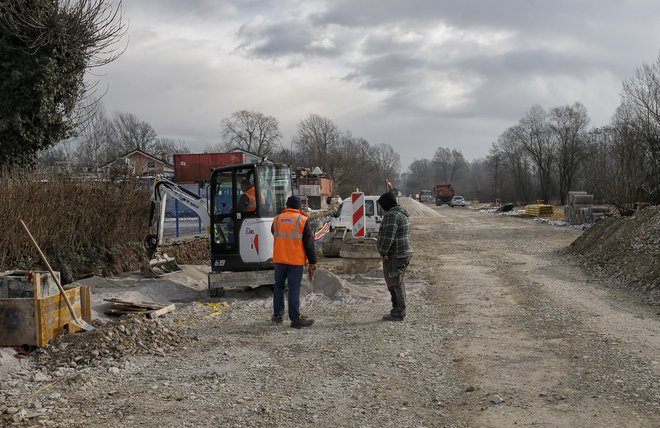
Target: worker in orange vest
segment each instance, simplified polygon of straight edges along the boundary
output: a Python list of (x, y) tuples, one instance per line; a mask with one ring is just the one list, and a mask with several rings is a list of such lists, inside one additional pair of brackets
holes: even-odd
[(291, 195), (286, 202), (286, 208), (274, 218), (271, 229), (274, 236), (273, 262), (275, 269), (275, 282), (273, 298), (273, 306), (274, 314), (271, 321), (278, 323), (283, 322), (284, 306), (284, 298), (285, 282), (288, 282), (288, 312), (292, 328), (299, 328), (311, 326), (315, 321), (300, 315), (300, 290), (305, 264), (309, 263), (308, 271), (311, 278), (316, 268), (316, 254), (314, 244), (314, 233), (306, 215), (301, 210), (301, 202), (299, 198)]
[(239, 207), (241, 212), (247, 212), (251, 213), (255, 212), (257, 208), (255, 188), (252, 185), (249, 180), (243, 180), (241, 183), (241, 189), (243, 193), (240, 198), (239, 203)]

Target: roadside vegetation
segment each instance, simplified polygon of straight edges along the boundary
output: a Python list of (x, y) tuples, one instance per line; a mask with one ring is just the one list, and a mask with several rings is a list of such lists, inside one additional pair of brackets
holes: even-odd
[(149, 205), (148, 187), (143, 183), (136, 181), (109, 181), (81, 180), (66, 174), (52, 174), (45, 178), (34, 175), (14, 173), (0, 178), (0, 239), (0, 270), (16, 270), (43, 269), (39, 256), (20, 224), (20, 218), (26, 223), (54, 270), (61, 272), (63, 282), (68, 283), (86, 274), (108, 275), (139, 268), (140, 263), (145, 260), (146, 254), (142, 247), (142, 240), (148, 231)]

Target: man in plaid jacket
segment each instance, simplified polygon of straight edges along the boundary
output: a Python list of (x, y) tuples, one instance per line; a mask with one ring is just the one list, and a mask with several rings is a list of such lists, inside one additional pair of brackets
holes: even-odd
[(389, 314), (382, 318), (387, 321), (403, 321), (406, 314), (406, 295), (404, 281), (404, 274), (412, 256), (412, 248), (410, 240), (410, 224), (408, 211), (398, 204), (396, 197), (392, 192), (385, 192), (378, 200), (379, 205), (386, 211), (379, 229), (377, 246), (379, 252), (383, 259), (383, 271), (388, 290), (391, 296), (392, 308)]

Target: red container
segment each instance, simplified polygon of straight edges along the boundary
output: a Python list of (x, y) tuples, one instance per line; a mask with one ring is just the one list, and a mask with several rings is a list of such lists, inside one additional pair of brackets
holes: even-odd
[(213, 169), (221, 166), (242, 164), (247, 163), (245, 154), (238, 152), (232, 152), (228, 153), (214, 153), (192, 154), (174, 154), (174, 182), (182, 184), (190, 184), (197, 183), (201, 181), (208, 180)]

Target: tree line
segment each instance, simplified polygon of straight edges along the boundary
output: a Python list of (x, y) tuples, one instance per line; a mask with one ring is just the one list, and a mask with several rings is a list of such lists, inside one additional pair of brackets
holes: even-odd
[(623, 82), (620, 103), (609, 124), (605, 126), (589, 128), (590, 119), (586, 107), (580, 102), (554, 107), (548, 110), (539, 105), (532, 106), (518, 122), (504, 130), (492, 144), (486, 157), (467, 162), (459, 150), (441, 147), (436, 150), (432, 159), (415, 160), (402, 176), (406, 193), (417, 193), (422, 189), (432, 189), (436, 183), (452, 183), (459, 193), (471, 198), (487, 201), (498, 200), (525, 203), (537, 201), (565, 203), (570, 190), (583, 190), (594, 195), (596, 201), (613, 204), (625, 209), (633, 209), (636, 202), (660, 203), (660, 54), (654, 64), (643, 64), (634, 75)]
[[(387, 144), (373, 145), (363, 138), (355, 137), (348, 131), (342, 131), (331, 119), (312, 113), (299, 122), (296, 133), (287, 148), (283, 145), (279, 122), (276, 118), (255, 111), (239, 110), (221, 121), (220, 143), (205, 146), (204, 152), (224, 152), (241, 149), (277, 162), (290, 164), (294, 169), (319, 167), (326, 176), (334, 181), (336, 194), (346, 196), (357, 189), (370, 193), (377, 193), (385, 190), (385, 179), (396, 182), (399, 176), (400, 156)], [(132, 113), (115, 112), (110, 118), (99, 102), (86, 122), (80, 124), (76, 137), (39, 152), (40, 165), (46, 167), (65, 163), (75, 170), (94, 171), (122, 155), (137, 149), (161, 158), (166, 154), (171, 161), (172, 154), (191, 153), (185, 141), (164, 137), (159, 137), (153, 127)]]

